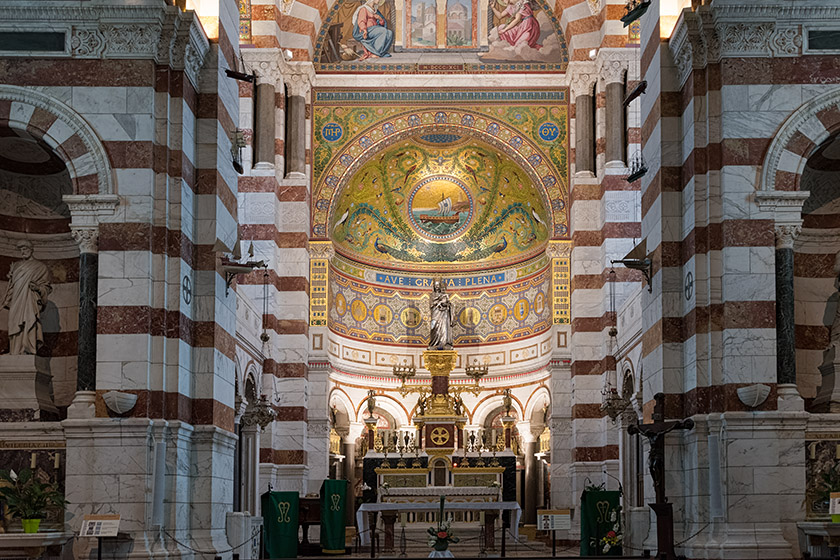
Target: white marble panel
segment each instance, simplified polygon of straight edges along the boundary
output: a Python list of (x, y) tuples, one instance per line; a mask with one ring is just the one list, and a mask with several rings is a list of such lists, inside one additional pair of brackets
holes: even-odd
[(802, 86), (798, 84), (752, 84), (748, 86), (748, 111), (795, 111), (802, 103)]
[[(737, 274), (731, 273), (724, 275), (722, 280), (723, 286), (723, 297), (725, 301), (775, 301), (775, 274)], [(729, 248), (727, 248), (722, 252), (726, 254)]]
[(779, 126), (789, 115), (789, 111), (729, 111), (724, 105), (724, 112), (721, 119), (723, 138), (773, 138)]
[(74, 109), (82, 114), (93, 113), (127, 113), (127, 87), (98, 87), (74, 86), (72, 92), (72, 104)]

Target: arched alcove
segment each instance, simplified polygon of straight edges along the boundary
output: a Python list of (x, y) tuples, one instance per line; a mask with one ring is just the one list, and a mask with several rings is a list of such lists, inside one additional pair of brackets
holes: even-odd
[(9, 274), (15, 280), (14, 269), (21, 267), (25, 257), (21, 252), (28, 245), (32, 250), (32, 259), (44, 263), (49, 273), (49, 287), (41, 290), (46, 295), (38, 309), (42, 342), (38, 343), (37, 354), (47, 365), (51, 378), (51, 394), (56, 407), (67, 407), (72, 400), (76, 389), (79, 293), (79, 253), (77, 244), (70, 235), (70, 212), (62, 197), (73, 192), (73, 181), (70, 172), (58, 153), (43, 139), (24, 130), (0, 125), (0, 293), (5, 294), (4, 307), (0, 311), (0, 352), (10, 351), (9, 329), (20, 329), (10, 323), (8, 306), (24, 292), (30, 292), (32, 286), (18, 286), (9, 291)]

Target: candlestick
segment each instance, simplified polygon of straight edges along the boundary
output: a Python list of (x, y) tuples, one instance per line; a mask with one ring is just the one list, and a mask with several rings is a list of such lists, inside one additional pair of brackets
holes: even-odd
[(36, 467), (36, 453), (32, 451), (31, 456), (30, 469), (33, 469), (33, 471)]
[(54, 469), (59, 469), (60, 465), (60, 454), (57, 452), (55, 452), (54, 457)]
[(484, 511), (480, 511), (479, 520), (481, 525), (484, 525), (485, 521), (485, 513)]
[(400, 514), (400, 526), (404, 528), (406, 525), (406, 515), (408, 515), (404, 512)]

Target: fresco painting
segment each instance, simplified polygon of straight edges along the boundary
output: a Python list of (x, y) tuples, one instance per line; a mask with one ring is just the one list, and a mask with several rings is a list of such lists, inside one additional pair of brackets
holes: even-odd
[(471, 0), (447, 0), (446, 7), (447, 18), (446, 23), (446, 47), (472, 47), (476, 45), (477, 26), (474, 20), (475, 8)]
[(434, 0), (340, 0), (330, 10), (316, 40), (316, 72), (389, 72), (404, 73), (423, 72), (423, 67), (436, 64), (436, 52), (443, 57), (456, 53), (462, 54), (459, 58), (440, 58), (446, 68), (436, 67), (437, 72), (564, 71), (568, 60), (567, 48), (557, 19), (544, 0), (479, 0)]
[(409, 10), (410, 16), (409, 36), (408, 47), (413, 48), (429, 48), (436, 46), (436, 31), (437, 27), (436, 23), (437, 17), (435, 0), (408, 0), (407, 5)]

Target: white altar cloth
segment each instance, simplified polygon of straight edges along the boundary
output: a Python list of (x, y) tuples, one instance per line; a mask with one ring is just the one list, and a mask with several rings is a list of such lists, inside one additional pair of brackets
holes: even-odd
[[(357, 511), (356, 518), (361, 545), (366, 546), (370, 544), (370, 529), (368, 513), (388, 511), (401, 512), (426, 512), (439, 510), (439, 503), (366, 503), (361, 505)], [(511, 530), (515, 538), (519, 538), (518, 527), (522, 509), (517, 502), (462, 503), (457, 502), (446, 502), (444, 506), (445, 511), (511, 511)]]

